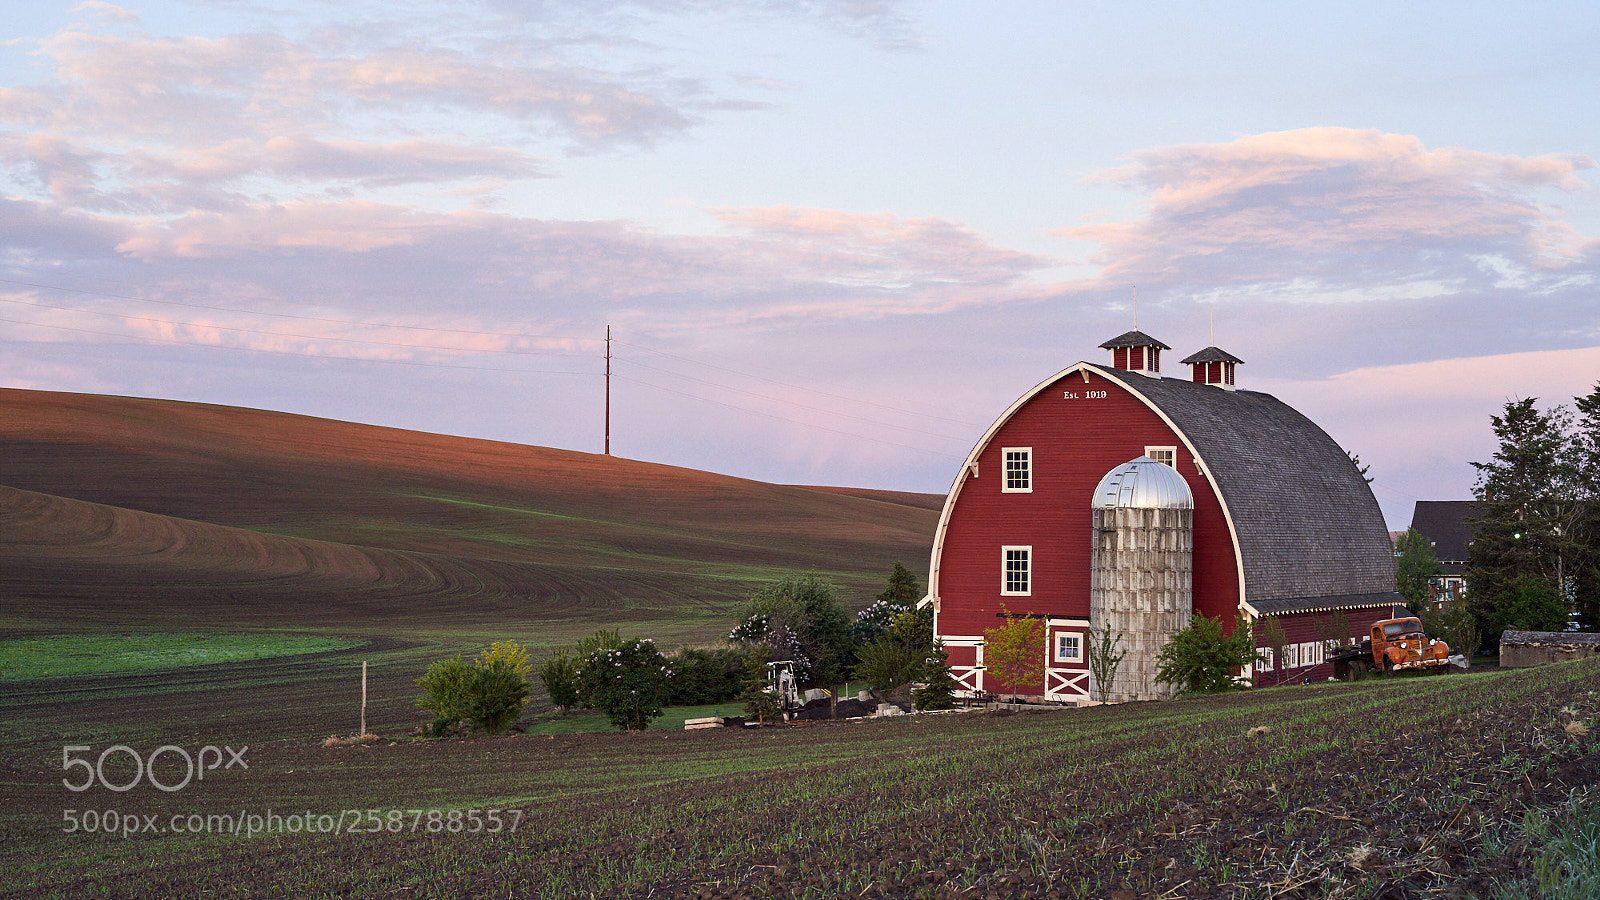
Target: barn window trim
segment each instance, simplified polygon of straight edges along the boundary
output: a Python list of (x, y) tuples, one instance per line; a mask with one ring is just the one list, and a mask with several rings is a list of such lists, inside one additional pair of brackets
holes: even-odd
[[(1074, 663), (1082, 661), (1082, 641), (1081, 634), (1074, 632), (1058, 632), (1056, 636), (1055, 655), (1055, 662), (1070, 662)], [(1070, 646), (1070, 653), (1067, 652)]]
[(1145, 446), (1143, 455), (1176, 469), (1177, 450), (1176, 446)]
[(1004, 447), (1002, 451), (1002, 493), (1032, 493), (1032, 447)]
[(1006, 545), (1001, 548), (1001, 596), (1031, 596), (1031, 567), (1032, 545)]

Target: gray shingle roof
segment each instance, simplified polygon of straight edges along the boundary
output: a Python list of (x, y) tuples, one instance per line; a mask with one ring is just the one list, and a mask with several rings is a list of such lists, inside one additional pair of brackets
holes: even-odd
[(1112, 349), (1121, 347), (1154, 346), (1163, 350), (1171, 350), (1169, 346), (1138, 330), (1133, 330), (1118, 336), (1100, 345), (1101, 349)]
[(1243, 365), (1244, 361), (1214, 346), (1210, 346), (1189, 356), (1181, 361), (1181, 364), (1191, 364), (1205, 362), (1230, 362)]
[(1263, 613), (1276, 602), (1288, 608), (1332, 608), (1382, 605), (1395, 590), (1395, 561), (1387, 527), (1372, 491), (1345, 451), (1314, 422), (1269, 394), (1243, 390), (1230, 391), (1185, 380), (1148, 378), (1102, 366), (1093, 367), (1147, 398), (1186, 436), (1211, 474), (1229, 510), (1241, 546), (1246, 600)]
[(1432, 542), (1435, 556), (1443, 563), (1447, 574), (1460, 575), (1464, 568), (1468, 544), (1476, 532), (1476, 526), (1469, 521), (1484, 515), (1477, 501), (1459, 500), (1455, 501), (1416, 501), (1411, 527)]

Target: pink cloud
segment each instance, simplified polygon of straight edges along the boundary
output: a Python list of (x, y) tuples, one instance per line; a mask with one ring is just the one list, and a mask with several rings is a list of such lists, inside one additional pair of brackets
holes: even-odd
[(1483, 281), (1481, 259), (1492, 256), (1529, 273), (1561, 269), (1600, 244), (1578, 235), (1537, 198), (1540, 191), (1577, 191), (1585, 185), (1574, 173), (1596, 165), (1589, 157), (1565, 155), (1526, 157), (1451, 149), (1429, 150), (1415, 137), (1344, 128), (1323, 127), (1247, 136), (1226, 144), (1176, 146), (1141, 152), (1130, 166), (1104, 173), (1104, 179), (1149, 192), (1147, 211), (1137, 222), (1060, 228), (1056, 236), (1100, 243), (1101, 280), (1179, 285), (1278, 284), (1306, 278), (1325, 288), (1426, 279), (1442, 280), (1445, 286)]

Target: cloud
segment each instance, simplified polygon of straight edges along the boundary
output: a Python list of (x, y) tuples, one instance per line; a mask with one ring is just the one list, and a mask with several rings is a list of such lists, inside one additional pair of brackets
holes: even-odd
[(1253, 380), (1249, 387), (1270, 392), (1299, 409), (1373, 467), (1373, 487), (1392, 527), (1404, 527), (1409, 521), (1415, 499), (1468, 499), (1475, 474), (1468, 461), (1488, 461), (1497, 449), (1489, 418), (1500, 413), (1508, 400), (1537, 397), (1541, 408), (1572, 404), (1572, 397), (1588, 394), (1600, 379), (1600, 345), (1567, 349), (1494, 354), (1357, 368), (1313, 381), (1282, 377)]
[(1560, 279), (1562, 270), (1593, 253), (1600, 244), (1575, 233), (1540, 197), (1550, 192), (1573, 192), (1585, 186), (1575, 173), (1596, 165), (1590, 158), (1572, 155), (1527, 157), (1450, 149), (1429, 150), (1416, 137), (1344, 128), (1322, 127), (1247, 136), (1226, 144), (1173, 146), (1138, 153), (1131, 165), (1101, 174), (1104, 179), (1146, 192), (1150, 198), (1144, 216), (1133, 222), (1063, 228), (1056, 236), (1099, 243), (1100, 282), (1136, 282), (1173, 293), (1229, 292), (1240, 288), (1279, 293), (1285, 299), (1304, 302), (1334, 302), (1359, 297), (1380, 284), (1389, 294), (1440, 295), (1515, 278), (1538, 284)]

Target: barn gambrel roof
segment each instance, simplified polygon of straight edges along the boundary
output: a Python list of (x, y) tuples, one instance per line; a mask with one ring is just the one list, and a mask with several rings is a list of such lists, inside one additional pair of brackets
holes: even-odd
[(1154, 379), (1088, 363), (1100, 374), (1125, 386), (1163, 416), (1187, 440), (1222, 499), (1241, 552), (1245, 601), (1266, 614), (1277, 601), (1290, 601), (1299, 606), (1317, 598), (1344, 597), (1349, 605), (1380, 605), (1390, 602), (1373, 596), (1395, 592), (1394, 556), (1386, 525), (1372, 491), (1346, 451), (1311, 420), (1270, 394), (1244, 390), (1227, 391), (1181, 379)]
[(943, 512), (935, 541), (935, 569), (930, 578), (930, 595), (936, 589), (937, 557), (963, 476), (1002, 425), (1036, 395), (1069, 374), (1087, 369), (1123, 386), (1165, 420), (1186, 444), (1219, 496), (1239, 553), (1236, 557), (1242, 589), (1241, 604), (1258, 616), (1322, 609), (1371, 608), (1402, 602), (1395, 592), (1394, 556), (1386, 525), (1372, 491), (1346, 451), (1311, 420), (1270, 394), (1244, 390), (1231, 391), (1182, 379), (1153, 377), (1081, 361), (1046, 380), (1014, 403), (984, 434), (958, 475)]

